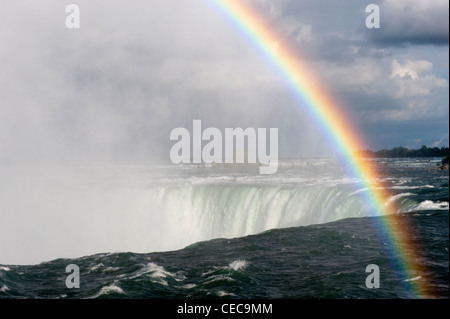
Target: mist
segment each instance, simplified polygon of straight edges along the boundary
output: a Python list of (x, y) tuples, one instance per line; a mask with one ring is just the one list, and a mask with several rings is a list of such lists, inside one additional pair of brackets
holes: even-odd
[[(65, 4), (55, 0), (8, 1), (0, 2), (0, 180), (0, 263), (36, 263), (54, 258), (79, 256), (98, 252), (158, 249), (157, 237), (150, 246), (140, 239), (144, 233), (151, 237), (159, 227), (147, 214), (149, 193), (132, 183), (115, 188), (113, 176), (98, 184), (98, 178), (102, 180), (105, 167), (168, 162), (172, 143), (169, 138), (171, 130), (177, 127), (191, 128), (193, 119), (200, 119), (205, 127), (279, 128), (279, 156), (329, 154), (320, 136), (301, 111), (283, 79), (268, 64), (264, 57), (211, 6), (204, 1), (133, 1), (133, 6), (123, 1), (77, 1), (81, 12), (81, 29), (65, 28)], [(145, 175), (149, 184), (153, 175)]]
[(169, 134), (174, 127), (186, 127), (195, 119), (201, 119), (206, 125), (217, 127), (280, 127), (280, 150), (285, 156), (310, 152), (318, 143), (307, 121), (302, 120), (301, 113), (282, 79), (267, 65), (263, 57), (215, 11), (203, 1), (191, 1), (187, 4), (171, 1), (152, 2), (138, 1), (129, 7), (122, 1), (78, 1), (81, 11), (81, 28), (69, 30), (65, 26), (65, 5), (57, 1), (41, 1), (31, 4), (18, 1), (3, 1), (1, 5), (2, 18), (0, 58), (2, 62), (0, 81), (0, 136), (1, 140), (0, 161), (4, 164), (73, 164), (99, 162), (145, 162), (153, 160), (167, 160), (170, 147)]

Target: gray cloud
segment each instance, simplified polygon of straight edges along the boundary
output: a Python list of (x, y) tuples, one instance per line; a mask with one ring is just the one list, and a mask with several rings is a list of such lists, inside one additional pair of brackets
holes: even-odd
[(425, 45), (423, 44), (443, 45), (447, 46), (449, 42), (449, 2), (445, 0), (385, 0), (380, 4), (381, 27), (375, 32), (367, 31), (377, 43), (387, 45), (396, 46), (410, 44)]

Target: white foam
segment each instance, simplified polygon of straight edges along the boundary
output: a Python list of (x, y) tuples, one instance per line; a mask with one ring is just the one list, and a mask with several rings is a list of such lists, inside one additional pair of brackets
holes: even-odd
[(224, 275), (212, 275), (214, 276), (210, 276), (212, 277), (203, 283), (204, 285), (209, 284), (218, 281), (229, 281), (231, 282), (236, 281), (232, 278)]
[(152, 273), (149, 275), (154, 278), (162, 277), (164, 278), (168, 276), (173, 276), (175, 275), (165, 270), (165, 268), (156, 264), (151, 262), (147, 264), (147, 272), (148, 272)]
[(167, 287), (168, 283), (165, 279), (165, 278), (170, 277), (174, 278), (176, 281), (181, 281), (187, 279), (181, 274), (174, 274), (168, 271), (163, 267), (152, 262), (151, 262), (144, 266), (143, 268), (136, 272), (136, 274), (129, 278), (132, 279), (145, 275), (149, 276), (152, 280), (153, 283), (158, 283), (163, 285)]
[(207, 271), (201, 274), (202, 277), (204, 277), (209, 275), (215, 272), (215, 270), (211, 270)]
[(111, 285), (100, 288), (102, 289), (95, 295), (91, 298), (96, 298), (102, 295), (106, 295), (114, 293), (119, 294), (125, 294), (123, 290), (118, 286), (114, 284)]
[(236, 271), (240, 270), (244, 270), (247, 267), (248, 263), (247, 261), (243, 260), (235, 260), (229, 264), (229, 267)]
[(2, 285), (2, 287), (0, 289), (1, 292), (7, 292), (5, 291), (10, 290), (6, 285)]
[(237, 296), (233, 293), (229, 293), (221, 290), (217, 292), (217, 294), (219, 297), (232, 296)]
[(188, 284), (181, 286), (181, 288), (186, 289), (191, 289), (197, 286), (196, 285), (196, 284), (191, 283), (189, 284)]
[(406, 192), (408, 193), (402, 193), (392, 196), (386, 201), (385, 205), (387, 205), (396, 200), (403, 197), (411, 196), (415, 196), (417, 194)]
[(421, 278), (420, 274), (419, 276), (412, 278), (403, 280), (406, 281), (404, 282), (415, 281), (421, 279)]
[(171, 273), (165, 270), (164, 267), (158, 265), (154, 263), (149, 263), (147, 266), (147, 272), (151, 278), (156, 279), (151, 282), (159, 283), (167, 287), (168, 283), (168, 282), (162, 278), (167, 278), (168, 276), (172, 277), (175, 276)]
[(98, 263), (100, 264), (97, 264), (89, 268), (89, 271), (94, 271), (98, 269), (99, 268), (104, 266), (103, 263)]
[(449, 210), (449, 202), (434, 202), (430, 200), (425, 200), (408, 210), (408, 212), (418, 211), (425, 210)]
[(414, 189), (431, 188), (435, 188), (435, 186), (431, 185), (423, 185), (419, 186), (392, 186), (391, 189)]
[(0, 266), (0, 270), (6, 271), (10, 271), (10, 268), (5, 266)]

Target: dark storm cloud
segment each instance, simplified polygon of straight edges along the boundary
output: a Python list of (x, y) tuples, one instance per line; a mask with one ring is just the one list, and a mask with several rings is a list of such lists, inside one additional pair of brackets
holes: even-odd
[[(311, 25), (310, 42), (295, 42), (295, 33), (291, 38), (297, 48), (310, 62), (316, 74), (323, 79), (324, 86), (333, 93), (342, 108), (352, 115), (360, 132), (365, 133), (373, 148), (383, 147), (383, 139), (389, 147), (393, 143), (420, 147), (422, 141), (441, 141), (441, 145), (448, 143), (448, 74), (448, 18), (448, 1), (442, 0), (433, 1), (423, 0), (387, 0), (367, 2), (349, 1), (295, 1), (285, 2), (279, 21), (288, 16), (295, 16), (299, 23)], [(369, 3), (379, 4), (380, 9), (381, 29), (366, 29), (365, 20), (368, 14), (364, 10)], [(417, 125), (417, 118), (429, 124)], [(447, 126), (431, 124), (447, 121)], [(380, 134), (385, 128), (390, 134)], [(434, 129), (419, 129), (430, 126)]]
[(406, 44), (423, 45), (431, 44), (445, 46), (449, 44), (449, 2), (446, 0), (437, 0), (433, 1), (425, 0), (384, 0), (380, 6), (381, 27), (375, 32), (372, 30), (365, 30), (378, 45), (397, 46), (401, 46)]

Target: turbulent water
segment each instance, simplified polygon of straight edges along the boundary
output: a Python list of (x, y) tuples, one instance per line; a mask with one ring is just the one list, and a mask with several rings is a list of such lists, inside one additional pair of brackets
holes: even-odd
[[(0, 225), (0, 297), (8, 298), (398, 298), (421, 297), (408, 285), (412, 280), (431, 291), (434, 297), (448, 297), (449, 197), (449, 174), (435, 166), (439, 159), (382, 159), (369, 161), (381, 169), (379, 188), (388, 188), (392, 196), (387, 200), (398, 203), (398, 214), (410, 224), (409, 234), (420, 244), (422, 273), (406, 278), (396, 265), (389, 242), (379, 232), (380, 219), (364, 196), (367, 191), (334, 160), (292, 160), (282, 161), (275, 175), (258, 175), (256, 166), (242, 168), (185, 166), (152, 166), (81, 168), (72, 171), (52, 169), (20, 173), (11, 169), (0, 172), (9, 182), (9, 187), (0, 189), (0, 197), (7, 226)], [(380, 267), (380, 289), (366, 288), (366, 267), (371, 263)], [(80, 268), (80, 289), (66, 288), (66, 267), (74, 263)], [(416, 251), (405, 251), (406, 258), (416, 258)], [(11, 216), (30, 216), (28, 223)], [(15, 195), (20, 187), (22, 200)]]

